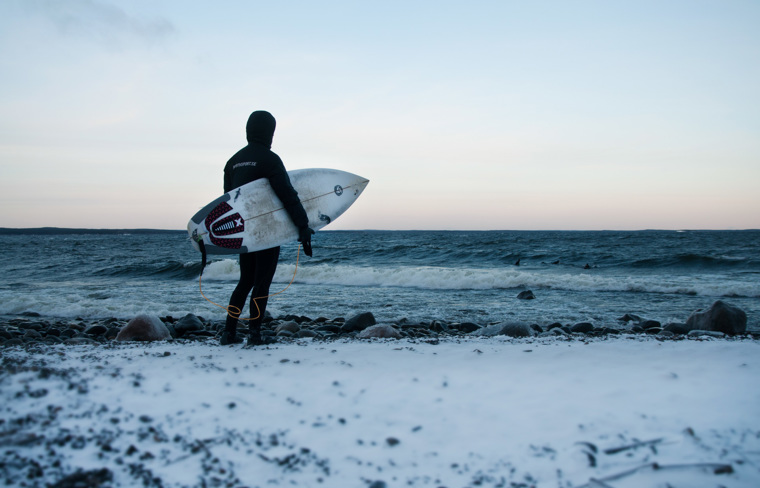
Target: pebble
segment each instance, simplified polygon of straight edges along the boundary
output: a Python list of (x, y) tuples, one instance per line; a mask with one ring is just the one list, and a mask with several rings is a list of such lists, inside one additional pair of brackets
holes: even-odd
[[(288, 315), (280, 317), (268, 317), (262, 325), (262, 336), (277, 342), (288, 342), (306, 338), (316, 341), (327, 341), (339, 339), (417, 339), (430, 342), (445, 337), (483, 336), (532, 337), (553, 337), (564, 340), (581, 340), (585, 337), (601, 337), (625, 334), (649, 335), (661, 340), (674, 340), (727, 337), (723, 332), (690, 330), (682, 323), (669, 323), (663, 326), (657, 321), (644, 319), (628, 313), (619, 320), (624, 324), (595, 324), (587, 322), (566, 325), (556, 322), (543, 325), (512, 322), (481, 324), (470, 322), (454, 322), (438, 319), (415, 323), (406, 318), (377, 326), (372, 312), (363, 312), (347, 319), (343, 317), (310, 319), (304, 316)], [(65, 346), (84, 345), (95, 346), (113, 343), (120, 330), (128, 323), (128, 319), (107, 318), (90, 320), (46, 318), (38, 315), (25, 314), (16, 317), (0, 318), (0, 347), (34, 345)], [(217, 341), (224, 322), (222, 318), (212, 321), (190, 314), (177, 321), (171, 317), (160, 318), (164, 324), (177, 331), (172, 341)], [(760, 338), (760, 332), (752, 331), (739, 337)], [(238, 333), (247, 334), (247, 329), (241, 329)]]

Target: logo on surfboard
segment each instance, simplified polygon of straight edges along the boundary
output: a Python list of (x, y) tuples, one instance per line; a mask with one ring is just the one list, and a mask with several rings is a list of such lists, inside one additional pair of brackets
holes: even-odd
[(223, 238), (218, 236), (226, 236), (243, 232), (245, 229), (244, 220), (238, 212), (220, 219), (224, 215), (233, 210), (231, 206), (225, 202), (222, 202), (213, 209), (208, 215), (205, 220), (206, 227), (209, 231), (209, 238), (212, 244), (219, 247), (230, 249), (238, 249), (242, 246), (243, 238)]

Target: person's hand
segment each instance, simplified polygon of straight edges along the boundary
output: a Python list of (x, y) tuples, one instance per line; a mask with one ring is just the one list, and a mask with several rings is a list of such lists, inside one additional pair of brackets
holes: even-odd
[(299, 229), (299, 237), (298, 241), (303, 245), (304, 252), (307, 256), (312, 257), (311, 235), (315, 233), (315, 231), (307, 226), (303, 228)]

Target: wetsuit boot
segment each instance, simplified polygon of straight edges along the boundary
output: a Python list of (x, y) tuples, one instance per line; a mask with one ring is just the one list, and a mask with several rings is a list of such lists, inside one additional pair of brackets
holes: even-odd
[(237, 331), (238, 320), (237, 315), (230, 312), (227, 317), (225, 327), (220, 340), (220, 345), (228, 345), (241, 343), (243, 342), (242, 338), (238, 338), (236, 333)]

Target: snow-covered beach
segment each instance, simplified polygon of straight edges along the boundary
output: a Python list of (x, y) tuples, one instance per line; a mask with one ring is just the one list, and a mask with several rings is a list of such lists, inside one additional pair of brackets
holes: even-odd
[(441, 340), (300, 340), (252, 349), (218, 346), (216, 341), (182, 341), (12, 347), (2, 350), (2, 474), (7, 484), (20, 486), (95, 486), (192, 486), (479, 487), (760, 487), (760, 342), (749, 338), (719, 339), (708, 337), (668, 340), (642, 335), (599, 338), (563, 338), (454, 337)]

